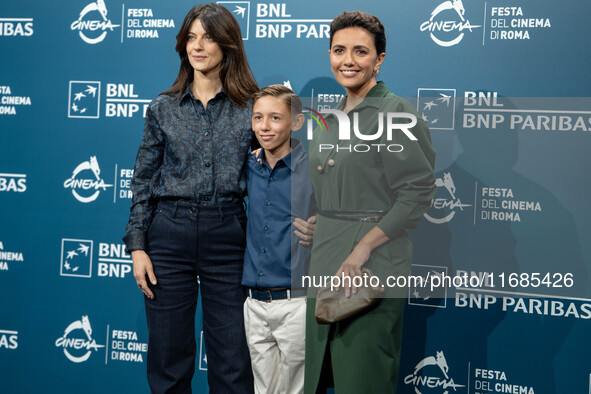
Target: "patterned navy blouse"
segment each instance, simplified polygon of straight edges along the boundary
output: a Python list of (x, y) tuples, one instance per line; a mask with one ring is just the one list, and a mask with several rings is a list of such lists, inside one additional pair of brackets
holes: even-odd
[(254, 135), (251, 129), (252, 104), (250, 99), (246, 106), (242, 108), (232, 103), (223, 89), (207, 103), (207, 110), (193, 95), (188, 85), (180, 100), (176, 100), (176, 95), (160, 95), (151, 102), (146, 114), (144, 133), (137, 155), (132, 183), (133, 199), (131, 213), (124, 238), (128, 251), (145, 250), (147, 230), (151, 222), (155, 202), (162, 198), (177, 198), (195, 201), (200, 204), (221, 204), (240, 201), (245, 194), (246, 188), (244, 166)]

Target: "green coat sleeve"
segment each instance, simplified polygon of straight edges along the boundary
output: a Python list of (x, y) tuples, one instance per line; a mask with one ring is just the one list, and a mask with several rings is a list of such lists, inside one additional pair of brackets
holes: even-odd
[[(403, 151), (394, 153), (382, 149), (380, 157), (384, 167), (386, 179), (389, 189), (389, 194), (394, 198), (394, 203), (390, 210), (377, 225), (390, 239), (394, 238), (407, 229), (417, 227), (421, 217), (429, 207), (436, 193), (434, 170), (435, 151), (432, 145), (429, 130), (426, 124), (416, 113), (409, 103), (400, 101), (397, 97), (398, 104), (394, 106), (396, 112), (405, 112), (414, 114), (418, 118), (417, 125), (410, 129), (412, 133), (418, 140), (413, 142), (400, 130), (393, 131), (392, 141), (382, 141), (386, 144), (399, 144), (403, 146)], [(408, 123), (408, 119), (393, 120), (397, 123)]]

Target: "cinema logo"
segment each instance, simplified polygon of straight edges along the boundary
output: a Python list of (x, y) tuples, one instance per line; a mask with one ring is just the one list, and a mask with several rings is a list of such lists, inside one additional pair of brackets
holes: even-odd
[(120, 27), (120, 25), (115, 25), (107, 17), (108, 12), (104, 0), (97, 0), (96, 2), (92, 2), (84, 7), (80, 13), (78, 19), (71, 24), (71, 30), (77, 31), (81, 39), (88, 44), (96, 44), (101, 42), (106, 38), (108, 31), (112, 32), (116, 27)]
[(443, 47), (448, 47), (456, 45), (461, 42), (464, 37), (466, 31), (472, 32), (472, 29), (481, 27), (481, 25), (472, 25), (468, 19), (464, 18), (465, 13), (465, 9), (461, 0), (449, 0), (441, 3), (433, 10), (429, 19), (420, 25), (420, 31), (428, 31), (432, 40), (437, 44)]
[(538, 201), (527, 199), (521, 200), (515, 196), (512, 188), (506, 187), (482, 187), (480, 192), (481, 198), (480, 204), (482, 209), (480, 215), (481, 220), (520, 222), (522, 221), (521, 215), (542, 212), (542, 204)]
[(106, 184), (100, 176), (101, 170), (96, 156), (91, 156), (89, 160), (81, 163), (76, 167), (72, 173), (71, 177), (64, 181), (64, 188), (71, 190), (73, 196), (79, 201), (83, 203), (89, 203), (95, 201), (99, 196), (101, 191), (106, 191), (107, 188), (113, 187), (113, 184)]
[(126, 38), (131, 38), (154, 39), (159, 38), (159, 29), (174, 29), (175, 25), (174, 20), (170, 18), (156, 18), (152, 9), (148, 8), (144, 8), (140, 9), (136, 8), (128, 8), (126, 14), (124, 14), (127, 18), (125, 24), (127, 29), (125, 34)]
[(490, 40), (530, 40), (530, 34), (533, 34), (536, 30), (543, 29), (550, 29), (552, 26), (549, 18), (545, 17), (539, 18), (530, 18), (525, 15), (522, 7), (512, 6), (503, 6), (499, 7), (491, 7), (490, 12)]
[(437, 351), (435, 356), (429, 356), (417, 363), (413, 372), (404, 378), (404, 384), (413, 386), (414, 392), (418, 394), (435, 393), (448, 394), (450, 387), (454, 392), (458, 388), (463, 388), (465, 385), (456, 384), (453, 378), (448, 375), (449, 371), (449, 367), (443, 351)]
[[(316, 100), (316, 110), (320, 111), (324, 109), (330, 109), (337, 105), (340, 101), (346, 97), (344, 94), (334, 93), (318, 93), (315, 98)], [(311, 98), (311, 102), (314, 103), (314, 98)]]
[(474, 388), (480, 391), (475, 391), (475, 393), (481, 392), (508, 393), (531, 394), (535, 394), (534, 386), (527, 386), (518, 384), (508, 381), (507, 377), (507, 373), (503, 371), (474, 368)]
[(141, 363), (147, 352), (148, 348), (148, 344), (139, 340), (139, 337), (136, 331), (112, 329), (110, 334), (107, 335), (110, 342), (111, 349), (109, 355), (110, 355), (109, 359), (112, 360)]
[(0, 241), (0, 271), (9, 271), (9, 262), (11, 265), (15, 262), (19, 263), (24, 261), (23, 252), (16, 252), (8, 250), (5, 250), (4, 245), (2, 241)]
[(92, 338), (92, 328), (88, 316), (82, 316), (80, 320), (75, 321), (68, 325), (64, 332), (64, 334), (56, 340), (55, 344), (57, 348), (62, 348), (65, 355), (71, 362), (80, 363), (87, 361), (93, 353), (106, 346), (100, 345)]
[(31, 100), (29, 96), (16, 96), (12, 94), (11, 86), (0, 86), (0, 115), (16, 115), (16, 106), (31, 106)]
[[(471, 204), (465, 204), (461, 202), (460, 198), (456, 196), (456, 188), (450, 172), (445, 172), (441, 178), (437, 178), (435, 183), (438, 188), (438, 192), (435, 198), (432, 200), (430, 209), (424, 214), (425, 218), (432, 223), (437, 224), (442, 224), (450, 222), (454, 217), (457, 211), (463, 211), (464, 208), (472, 206)], [(444, 190), (445, 197), (437, 197), (440, 190)]]
[[(345, 112), (335, 109), (323, 109), (319, 112), (307, 107), (307, 114), (312, 118), (307, 120), (307, 137), (309, 141), (313, 138), (314, 120), (318, 126), (317, 131), (322, 132), (329, 129), (326, 120), (321, 114), (330, 114), (337, 118), (338, 125), (338, 138), (340, 142), (347, 141), (351, 141), (352, 137), (351, 132), (352, 129), (355, 138), (362, 141), (376, 141), (381, 139), (385, 131), (387, 141), (392, 141), (395, 130), (402, 132), (411, 141), (416, 141), (418, 140), (410, 130), (413, 127), (417, 125), (417, 118), (414, 114), (402, 112), (376, 112), (378, 129), (370, 134), (365, 134), (360, 130), (359, 121), (359, 113), (353, 112), (353, 125)], [(328, 151), (344, 151), (361, 153), (365, 153), (374, 150), (378, 152), (383, 151), (394, 153), (402, 152), (404, 148), (401, 144), (368, 143), (352, 144), (341, 143), (336, 145), (335, 144), (319, 143), (319, 152)]]

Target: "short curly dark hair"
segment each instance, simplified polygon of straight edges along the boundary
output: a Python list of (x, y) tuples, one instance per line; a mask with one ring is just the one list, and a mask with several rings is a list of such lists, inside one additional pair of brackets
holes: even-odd
[(375, 16), (359, 11), (346, 11), (334, 18), (330, 26), (330, 47), (332, 47), (332, 42), (334, 34), (338, 31), (346, 28), (355, 27), (359, 27), (365, 29), (373, 36), (377, 54), (385, 53), (386, 47), (386, 42), (385, 29), (380, 20)]

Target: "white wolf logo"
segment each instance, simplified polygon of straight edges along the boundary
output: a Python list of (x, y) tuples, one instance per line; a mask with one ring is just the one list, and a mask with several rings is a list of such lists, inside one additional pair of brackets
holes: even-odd
[(91, 156), (89, 161), (82, 162), (82, 163), (77, 166), (73, 172), (71, 179), (74, 179), (78, 173), (84, 170), (88, 170), (88, 169), (92, 170), (97, 180), (99, 180), (100, 170), (100, 169), (96, 156)]
[(436, 357), (430, 356), (425, 358), (416, 365), (414, 373), (416, 375), (419, 370), (428, 365), (436, 365), (440, 368), (444, 375), (446, 379), (449, 379), (447, 373), (449, 370), (445, 357), (442, 351), (436, 351)]
[(448, 172), (444, 174), (443, 179), (441, 178), (437, 178), (435, 183), (437, 187), (441, 187), (444, 186), (455, 201), (456, 197), (455, 196), (455, 191), (456, 189), (452, 178), (450, 173)]
[(445, 10), (454, 9), (458, 14), (462, 20), (463, 21), (464, 20), (463, 16), (465, 12), (465, 10), (463, 4), (461, 0), (453, 0), (453, 2), (448, 0), (449, 1), (445, 1), (435, 8), (431, 14), (431, 19), (435, 16), (441, 12)]
[(104, 0), (98, 0), (95, 2), (91, 3), (84, 7), (84, 8), (80, 13), (79, 20), (81, 20), (88, 12), (95, 11), (99, 11), (102, 16), (104, 21), (107, 21), (106, 17), (107, 13), (107, 9)]

